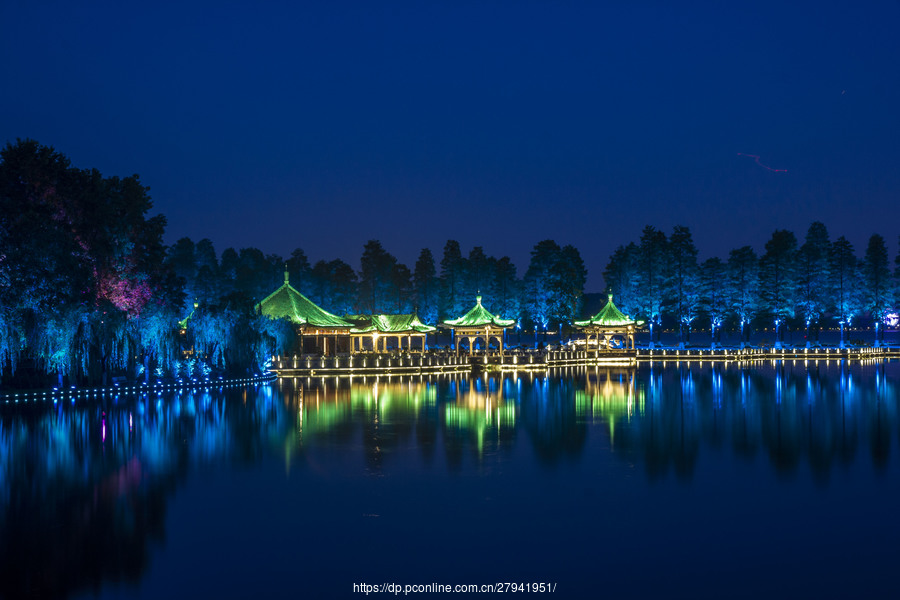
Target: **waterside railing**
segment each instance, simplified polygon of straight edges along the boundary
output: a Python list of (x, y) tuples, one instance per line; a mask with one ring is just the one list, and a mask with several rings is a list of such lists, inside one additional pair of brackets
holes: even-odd
[(407, 353), (366, 353), (331, 356), (303, 355), (272, 357), (272, 368), (279, 376), (294, 377), (319, 376), (346, 376), (372, 374), (418, 374), (478, 371), (525, 371), (570, 366), (633, 366), (641, 362), (678, 361), (746, 362), (778, 360), (870, 360), (900, 358), (900, 348), (866, 347), (862, 348), (685, 348), (667, 348), (603, 351), (599, 352), (579, 350), (517, 350), (500, 354), (495, 352), (457, 355), (445, 352)]

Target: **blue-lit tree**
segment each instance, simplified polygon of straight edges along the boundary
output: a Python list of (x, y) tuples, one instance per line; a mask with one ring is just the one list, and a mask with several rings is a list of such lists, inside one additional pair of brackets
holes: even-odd
[(461, 316), (470, 306), (472, 298), (467, 298), (463, 292), (463, 279), (465, 275), (465, 262), (462, 255), (459, 243), (455, 240), (448, 240), (445, 245), (440, 266), (441, 298), (441, 309), (439, 319), (444, 320)]
[(765, 252), (760, 261), (760, 288), (765, 307), (775, 327), (777, 343), (783, 342), (785, 322), (795, 315), (796, 265), (797, 242), (794, 233), (786, 230), (776, 230), (769, 241), (765, 245)]
[(742, 347), (749, 339), (749, 326), (761, 307), (759, 291), (759, 260), (754, 250), (749, 245), (730, 251), (726, 267), (727, 275), (728, 295), (731, 312), (736, 316), (740, 329)]
[(640, 250), (636, 244), (632, 242), (627, 245), (618, 247), (611, 256), (604, 271), (604, 280), (607, 291), (614, 294), (616, 306), (626, 314), (633, 315), (642, 314), (639, 299), (639, 278)]
[(797, 288), (796, 293), (800, 312), (805, 321), (807, 340), (810, 340), (811, 328), (815, 328), (815, 336), (818, 340), (819, 319), (828, 307), (829, 301), (831, 295), (829, 274), (831, 245), (826, 227), (820, 222), (813, 222), (808, 230), (804, 243), (797, 253)]
[(693, 241), (689, 228), (682, 226), (675, 226), (667, 247), (669, 260), (668, 265), (669, 275), (666, 293), (668, 301), (679, 324), (680, 339), (682, 343), (688, 341), (693, 320), (696, 318), (701, 298), (701, 290), (697, 257), (698, 253)]
[(830, 252), (830, 287), (833, 292), (833, 310), (840, 326), (840, 343), (843, 348), (845, 340), (845, 330), (850, 328), (854, 319), (858, 314), (862, 306), (860, 283), (857, 260), (852, 244), (842, 235), (832, 245)]
[(884, 238), (880, 234), (875, 234), (870, 237), (861, 269), (863, 276), (865, 295), (865, 308), (869, 311), (876, 330), (876, 343), (883, 342), (884, 324), (891, 307), (890, 299), (891, 291), (890, 271), (888, 265), (888, 252)]
[(702, 292), (701, 310), (705, 313), (709, 320), (712, 343), (721, 342), (721, 329), (730, 309), (727, 291), (726, 265), (719, 257), (712, 257), (703, 262), (700, 267), (700, 285)]
[(664, 304), (669, 272), (668, 267), (668, 241), (664, 233), (649, 225), (642, 230), (639, 248), (639, 264), (636, 290), (638, 295), (639, 316), (647, 321), (651, 334), (651, 343), (658, 342), (661, 328)]
[(502, 318), (514, 318), (520, 321), (521, 315), (521, 304), (520, 300), (521, 286), (516, 273), (516, 267), (507, 255), (496, 261), (493, 279), (490, 286), (493, 310)]
[(418, 315), (426, 324), (433, 324), (437, 322), (439, 314), (439, 281), (437, 276), (434, 258), (430, 248), (422, 249), (414, 267), (413, 282), (415, 293), (415, 302)]
[(357, 274), (349, 264), (339, 259), (328, 261), (320, 260), (313, 267), (307, 278), (308, 297), (322, 306), (327, 306), (329, 311), (338, 314), (349, 314), (354, 313), (358, 304), (358, 285)]

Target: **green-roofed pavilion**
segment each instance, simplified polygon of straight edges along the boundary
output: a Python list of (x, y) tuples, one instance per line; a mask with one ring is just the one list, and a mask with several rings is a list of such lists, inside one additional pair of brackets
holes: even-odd
[(260, 302), (256, 307), (260, 313), (274, 319), (286, 318), (296, 325), (300, 336), (300, 348), (303, 353), (320, 353), (324, 355), (335, 354), (340, 351), (349, 351), (350, 332), (354, 324), (321, 308), (290, 285), (288, 273), (286, 270), (284, 284)]
[(406, 338), (408, 351), (413, 351), (413, 341), (418, 338), (421, 342), (419, 351), (424, 352), (427, 333), (436, 332), (436, 328), (423, 323), (416, 314), (399, 314), (391, 315), (379, 314), (361, 318), (361, 322), (350, 331), (352, 342), (351, 346), (354, 351), (364, 351), (364, 340), (371, 339), (371, 347), (373, 351), (379, 351), (378, 345), (380, 340), (382, 347), (381, 351), (387, 351), (387, 339), (396, 336), (398, 351), (403, 349), (402, 340)]
[(461, 342), (465, 339), (468, 343), (471, 352), (474, 343), (479, 337), (483, 338), (487, 349), (492, 337), (498, 341), (500, 354), (503, 354), (503, 332), (515, 324), (515, 319), (503, 319), (493, 314), (484, 307), (481, 302), (482, 297), (477, 295), (475, 306), (464, 315), (456, 319), (443, 321), (443, 325), (453, 330), (455, 351), (458, 355)]
[(611, 349), (610, 341), (617, 337), (623, 340), (625, 349), (634, 349), (634, 334), (637, 327), (643, 324), (643, 322), (634, 320), (620, 311), (613, 302), (613, 295), (609, 293), (607, 304), (595, 315), (584, 321), (575, 321), (574, 325), (580, 329), (586, 336), (586, 346), (589, 347), (592, 336), (596, 342), (595, 352), (599, 353), (601, 335), (604, 340), (607, 349)]

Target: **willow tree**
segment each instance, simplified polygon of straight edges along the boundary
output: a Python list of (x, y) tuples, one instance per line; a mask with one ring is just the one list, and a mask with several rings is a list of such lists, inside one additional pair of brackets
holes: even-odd
[(107, 377), (109, 370), (123, 368), (141, 350), (134, 324), (151, 302), (170, 311), (174, 321), (182, 295), (176, 278), (165, 266), (162, 239), (165, 223), (164, 216), (147, 217), (153, 202), (138, 177), (103, 177), (97, 170), (77, 169), (59, 152), (30, 140), (20, 140), (0, 150), (0, 250), (5, 262), (4, 321), (21, 335), (18, 353), (50, 373), (81, 376), (97, 382)]

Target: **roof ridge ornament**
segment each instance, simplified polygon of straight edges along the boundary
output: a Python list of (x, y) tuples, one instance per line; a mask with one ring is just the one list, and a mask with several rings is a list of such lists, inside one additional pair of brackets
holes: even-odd
[(284, 277), (284, 283), (285, 285), (289, 285), (289, 275), (288, 266), (286, 262), (285, 264)]

